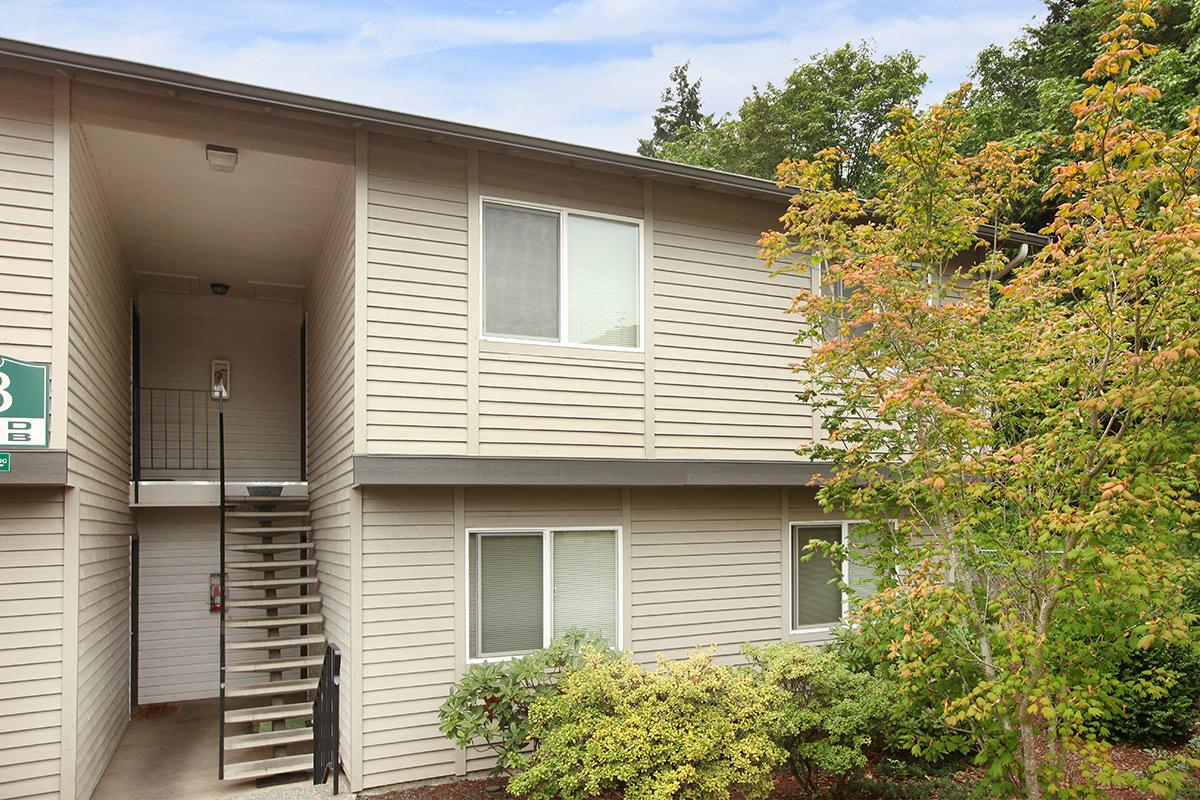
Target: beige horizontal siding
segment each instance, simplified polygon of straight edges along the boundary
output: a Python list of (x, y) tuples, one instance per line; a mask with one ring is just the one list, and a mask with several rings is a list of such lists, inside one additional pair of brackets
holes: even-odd
[(129, 716), (130, 539), (134, 526), (127, 503), (130, 471), (130, 400), (127, 392), (117, 388), (129, 382), (131, 285), (112, 222), (105, 206), (97, 175), (81, 132), (74, 128), (71, 143), (71, 183), (69, 359), (67, 440), (69, 480), (79, 490), (78, 678), (76, 796), (90, 797), (119, 741)]
[(631, 498), (632, 533), (631, 594), (632, 649), (639, 661), (650, 662), (660, 653), (669, 658), (681, 657), (694, 647), (714, 645), (722, 659), (735, 657), (741, 643), (776, 640), (781, 637), (782, 521), (781, 493), (778, 489), (713, 489), (703, 490), (635, 489)]
[(561, 206), (637, 218), (642, 216), (643, 194), (642, 180), (637, 177), (576, 168), (556, 162), (537, 160), (506, 154), (481, 151), (479, 157), (479, 185), (481, 196)]
[(368, 155), (367, 306), (366, 421), (369, 452), (440, 453), (465, 453), (467, 437), (467, 252), (466, 153), (462, 149), (373, 135)]
[(0, 489), (0, 798), (34, 798), (48, 800), (60, 798), (61, 730), (62, 726), (63, 582), (63, 501), (61, 489)]
[(644, 364), (640, 361), (610, 360), (586, 350), (529, 346), (507, 348), (508, 352), (489, 351), (485, 342), (479, 365), (480, 427), (480, 455), (638, 457), (644, 453)]
[(363, 788), (455, 775), (456, 753), (453, 745), (437, 729), (437, 711), (454, 677), (457, 664), (455, 645), (455, 530), (453, 489), (413, 489), (363, 493)]
[[(141, 385), (152, 389), (208, 389), (213, 359), (230, 361), (231, 397), (225, 404), (227, 476), (236, 480), (298, 480), (300, 476), (300, 333), (303, 311), (298, 304), (213, 295), (183, 295), (160, 292), (141, 292), (137, 301), (141, 320)], [(142, 477), (216, 479), (218, 422), (216, 404), (202, 395), (196, 398), (194, 448), (199, 467), (192, 469), (192, 395), (185, 397), (181, 414), (171, 407), (177, 396), (168, 392), (157, 395), (152, 409), (149, 394), (143, 391), (142, 440)], [(203, 469), (205, 436), (212, 469)], [(182, 449), (182, 470), (173, 457)]]
[(339, 187), (336, 206), (328, 226), (314, 272), (307, 320), (308, 464), (310, 511), (326, 638), (342, 650), (340, 718), (342, 758), (351, 775), (358, 755), (352, 752), (352, 686), (359, 677), (353, 674), (350, 610), (353, 600), (350, 568), (352, 459), (354, 440), (354, 261), (355, 253), (354, 178), (350, 173)]
[(5, 355), (20, 359), (47, 362), (51, 360), (53, 274), (52, 257), (54, 84), (52, 77), (0, 68), (0, 341)]
[[(485, 151), (478, 152), (477, 191), (482, 196), (647, 219), (649, 285), (644, 353), (479, 341), (477, 362), (468, 355), (478, 322), (469, 320), (468, 297), (479, 290), (478, 275), (468, 271), (468, 227), (480, 224), (478, 208), (467, 208), (468, 180), (465, 149), (373, 135), (371, 152), (367, 354), (368, 451), (376, 453), (457, 454), (468, 452), (494, 456), (633, 457), (788, 460), (813, 437), (813, 414), (796, 396), (801, 386), (790, 365), (807, 357), (807, 351), (794, 343), (799, 325), (785, 313), (795, 292), (812, 286), (808, 273), (771, 278), (757, 256), (760, 233), (776, 224), (781, 208), (761, 201), (658, 183), (647, 196), (643, 179)], [(477, 398), (478, 418), (467, 419), (468, 398)], [(647, 441), (648, 420), (653, 423), (653, 441)], [(651, 214), (643, 207), (648, 195), (653, 199)]]
[(797, 322), (785, 314), (793, 294), (811, 284), (808, 275), (787, 275), (771, 279), (757, 256), (759, 233), (773, 225), (778, 211), (764, 204), (746, 200), (738, 203), (719, 195), (656, 185), (653, 234), (655, 447), (658, 458), (786, 459), (812, 436), (812, 414), (795, 396), (800, 386), (789, 365), (803, 360), (808, 352), (794, 343)]
[[(363, 496), (363, 606), (364, 788), (455, 776), (461, 757), (438, 730), (438, 709), (456, 676), (465, 666), (463, 612), (460, 598), (465, 596), (464, 532), (470, 528), (624, 527), (628, 540), (623, 607), (630, 611), (628, 647), (642, 664), (653, 662), (657, 655), (678, 659), (695, 647), (714, 646), (720, 661), (736, 661), (742, 642), (770, 642), (786, 635), (785, 536), (786, 522), (825, 518), (814, 502), (812, 490), (771, 488), (717, 489), (522, 488), (497, 486), (463, 488), (462, 516), (456, 516), (454, 488), (367, 489)], [(474, 749), (467, 753), (463, 767), (469, 772), (491, 767), (490, 753)]]

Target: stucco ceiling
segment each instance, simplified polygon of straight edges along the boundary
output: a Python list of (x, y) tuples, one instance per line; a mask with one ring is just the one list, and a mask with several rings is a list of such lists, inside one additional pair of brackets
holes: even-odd
[(206, 144), (238, 146), (236, 142), (195, 141), (91, 125), (82, 129), (128, 265), (139, 287), (205, 291), (213, 281), (232, 285), (234, 294), (251, 296), (257, 288), (252, 283), (306, 287), (334, 206), (335, 190), (348, 168), (342, 165), (240, 147), (237, 168), (231, 173), (213, 171), (205, 156)]

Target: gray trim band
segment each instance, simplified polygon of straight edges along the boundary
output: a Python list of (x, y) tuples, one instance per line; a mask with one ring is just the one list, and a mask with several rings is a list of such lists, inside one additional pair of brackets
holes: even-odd
[(67, 482), (67, 455), (65, 450), (2, 450), (11, 454), (11, 466), (9, 472), (0, 472), (0, 487), (9, 486), (65, 486)]
[(461, 485), (558, 486), (806, 486), (817, 474), (829, 473), (829, 462), (717, 460), (547, 458), (525, 457), (360, 455), (354, 455), (354, 482), (364, 486)]

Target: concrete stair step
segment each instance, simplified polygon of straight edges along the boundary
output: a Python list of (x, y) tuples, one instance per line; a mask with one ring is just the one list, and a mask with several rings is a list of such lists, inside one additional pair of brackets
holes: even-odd
[(311, 741), (313, 730), (309, 727), (302, 727), (225, 737), (224, 742), (226, 751), (281, 745), (307, 741)]
[(232, 599), (227, 602), (227, 608), (231, 609), (244, 608), (260, 609), (281, 608), (305, 605), (321, 605), (321, 595), (314, 594), (312, 595), (302, 595), (295, 597), (247, 599)]
[(255, 650), (270, 650), (304, 646), (320, 646), (325, 644), (324, 636), (320, 634), (302, 636), (288, 637), (270, 637), (257, 640), (235, 641), (227, 641), (226, 649), (231, 651), (236, 650), (248, 651)]
[(234, 495), (232, 496), (226, 496), (226, 505), (236, 504), (239, 505), (261, 505), (283, 503), (307, 503), (309, 499), (307, 495), (280, 495), (276, 496), (258, 495)]
[(226, 724), (269, 721), (312, 717), (312, 703), (308, 702), (290, 704), (259, 706), (226, 710), (224, 720)]
[(304, 525), (300, 526), (271, 526), (226, 528), (226, 534), (232, 534), (262, 536), (273, 536), (291, 533), (300, 533), (307, 532), (312, 530), (311, 526)]
[(305, 754), (260, 760), (225, 764), (223, 777), (227, 780), (245, 780), (304, 771), (311, 771), (313, 767), (313, 758), (311, 754)]
[(273, 560), (234, 562), (227, 562), (226, 567), (229, 569), (259, 571), (271, 571), (307, 567), (315, 567), (318, 562), (314, 559), (294, 559), (290, 560)]
[(303, 615), (293, 615), (269, 617), (259, 617), (247, 619), (226, 619), (225, 626), (231, 628), (258, 628), (265, 629), (317, 624), (321, 622), (322, 618), (320, 614), (307, 614)]
[(314, 576), (304, 577), (281, 578), (275, 579), (239, 579), (226, 581), (226, 586), (231, 589), (274, 588), (281, 588), (294, 586), (315, 585), (319, 580)]
[(296, 518), (300, 518), (307, 517), (309, 513), (307, 510), (288, 510), (284, 511), (272, 510), (260, 510), (258, 511), (227, 511), (226, 516), (238, 518), (265, 519)]
[(227, 663), (226, 671), (243, 673), (284, 671), (309, 667), (320, 667), (323, 662), (323, 656), (312, 656), (308, 657), (271, 659), (263, 661), (255, 661)]
[(246, 544), (231, 544), (227, 545), (227, 549), (235, 552), (258, 553), (269, 553), (293, 550), (310, 550), (314, 548), (315, 544), (311, 542), (290, 542), (276, 543), (272, 542), (270, 543)]
[(227, 687), (225, 692), (226, 698), (249, 697), (271, 697), (315, 690), (318, 684), (318, 677), (313, 677), (306, 679), (287, 680), (233, 687)]

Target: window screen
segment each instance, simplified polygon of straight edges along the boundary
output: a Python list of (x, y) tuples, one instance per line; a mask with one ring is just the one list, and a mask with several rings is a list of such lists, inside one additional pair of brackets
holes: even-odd
[(842, 619), (842, 593), (837, 583), (829, 582), (841, 576), (841, 565), (818, 552), (808, 561), (800, 560), (808, 552), (804, 549), (812, 539), (839, 544), (842, 540), (841, 524), (826, 526), (792, 526), (792, 628), (797, 629), (810, 626), (835, 624)]
[(560, 214), (495, 204), (484, 204), (483, 211), (484, 329), (486, 335), (514, 338), (559, 341), (559, 248)]
[(472, 657), (496, 656), (527, 652), (543, 647), (543, 535), (539, 532), (525, 534), (472, 534), (470, 551), (471, 589), (470, 605)]
[(574, 626), (604, 637), (612, 645), (616, 645), (617, 560), (615, 531), (561, 531), (553, 533), (553, 635), (557, 638)]
[(637, 225), (605, 219), (571, 214), (568, 218), (568, 339), (570, 343), (635, 348), (639, 343), (639, 231)]
[(861, 600), (873, 595), (877, 590), (877, 578), (874, 565), (865, 562), (866, 553), (875, 545), (878, 536), (868, 531), (867, 526), (860, 524), (850, 524), (848, 530), (847, 538), (850, 545), (850, 558), (847, 566), (848, 584), (854, 591), (854, 598)]

